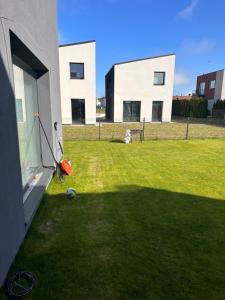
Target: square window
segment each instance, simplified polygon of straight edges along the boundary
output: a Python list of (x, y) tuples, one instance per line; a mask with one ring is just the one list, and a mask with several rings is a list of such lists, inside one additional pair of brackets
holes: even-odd
[(165, 72), (154, 72), (154, 85), (165, 85)]
[(216, 84), (215, 80), (211, 80), (213, 81), (210, 81), (209, 88), (211, 89), (215, 89), (215, 82)]
[(84, 64), (82, 63), (70, 63), (70, 78), (73, 79), (84, 79)]

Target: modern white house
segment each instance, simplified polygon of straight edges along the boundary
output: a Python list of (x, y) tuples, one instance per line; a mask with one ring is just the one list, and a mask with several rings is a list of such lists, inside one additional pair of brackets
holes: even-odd
[(60, 81), (61, 91), (61, 99), (62, 121), (63, 124), (77, 124), (81, 123), (88, 124), (96, 124), (96, 41), (88, 41), (84, 42), (62, 45), (59, 46)]
[(145, 120), (147, 122), (171, 122), (171, 116), (174, 80), (175, 60), (175, 54), (167, 54), (169, 55), (164, 55), (129, 61), (114, 64), (105, 77), (106, 91), (106, 118), (113, 122), (139, 122)]
[(197, 77), (196, 90), (197, 95), (201, 96), (208, 100), (208, 108), (211, 112), (212, 111), (213, 105), (217, 100), (224, 100), (225, 98), (225, 69), (213, 72), (201, 75)]

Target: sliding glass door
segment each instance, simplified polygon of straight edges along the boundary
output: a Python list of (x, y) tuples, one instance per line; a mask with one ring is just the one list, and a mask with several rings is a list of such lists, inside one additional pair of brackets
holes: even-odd
[(140, 122), (140, 106), (141, 102), (139, 101), (124, 101), (123, 104), (123, 121), (126, 122)]
[(17, 120), (18, 136), (19, 141), (20, 159), (22, 178), (23, 188), (25, 189), (30, 186), (28, 185), (33, 179), (41, 165), (41, 154), (40, 135), (40, 131), (39, 122), (35, 115), (38, 111), (37, 83), (36, 79), (21, 68), (15, 65), (13, 67), (14, 74), (15, 96)]

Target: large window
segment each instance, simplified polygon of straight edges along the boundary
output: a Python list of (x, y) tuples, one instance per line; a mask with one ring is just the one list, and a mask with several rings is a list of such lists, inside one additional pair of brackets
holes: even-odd
[(16, 108), (17, 122), (24, 122), (24, 116), (23, 118), (24, 112), (23, 112), (24, 110), (24, 104), (22, 99), (16, 99)]
[(70, 63), (70, 78), (73, 79), (84, 79), (84, 64), (82, 63)]
[(199, 86), (199, 95), (204, 95), (205, 93), (205, 82), (201, 82)]
[(165, 72), (154, 72), (154, 85), (165, 85)]
[(123, 121), (126, 122), (140, 122), (140, 112), (141, 102), (139, 101), (124, 101), (123, 104)]
[(16, 65), (14, 65), (13, 68), (14, 75), (15, 95), (15, 102), (17, 118), (18, 137), (19, 141), (20, 161), (22, 177), (22, 184), (25, 191), (29, 186), (41, 165), (41, 155), (40, 136), (40, 132), (39, 123), (37, 117), (35, 117), (35, 113), (38, 113), (37, 83), (36, 79), (29, 74), (25, 71)]

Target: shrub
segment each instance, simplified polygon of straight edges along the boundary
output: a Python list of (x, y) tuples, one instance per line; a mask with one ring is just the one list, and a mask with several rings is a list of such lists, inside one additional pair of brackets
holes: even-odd
[(172, 111), (172, 115), (175, 116), (185, 117), (189, 116), (189, 101), (185, 100), (179, 100), (181, 101), (175, 100), (177, 101), (173, 101)]
[(225, 100), (216, 100), (218, 101), (214, 103), (213, 108), (214, 109), (225, 109)]
[(201, 97), (195, 96), (194, 95), (190, 101), (184, 100), (178, 101), (180, 100), (174, 101), (173, 100), (172, 115), (175, 116), (186, 117), (203, 118), (207, 117), (208, 113), (208, 101)]

